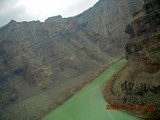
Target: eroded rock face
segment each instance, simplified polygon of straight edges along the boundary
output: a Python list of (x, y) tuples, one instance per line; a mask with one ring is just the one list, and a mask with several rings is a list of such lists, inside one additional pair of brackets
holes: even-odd
[(149, 111), (143, 112), (139, 110), (135, 111), (131, 111), (129, 112), (133, 113), (138, 116), (144, 118), (153, 119), (151, 118), (158, 119), (160, 118), (159, 110), (160, 112), (159, 102), (160, 104), (160, 80), (159, 82), (160, 74), (160, 40), (160, 4), (159, 6), (160, 2), (159, 0), (145, 0), (144, 2), (143, 9), (136, 13), (133, 22), (126, 26), (125, 32), (129, 34), (130, 38), (127, 43), (125, 47), (126, 55), (126, 59), (127, 57), (128, 61), (126, 65), (119, 73), (115, 75), (115, 78), (111, 89), (113, 92), (115, 98), (121, 100), (123, 104), (130, 105), (131, 105), (135, 104), (140, 106), (142, 105), (146, 105), (146, 106), (150, 104), (154, 106), (156, 110), (152, 111)]
[[(26, 99), (30, 97), (35, 96), (44, 92), (54, 87), (63, 85), (64, 86), (75, 79), (85, 75), (91, 71), (93, 71), (114, 59), (125, 55), (123, 50), (128, 37), (124, 31), (124, 28), (127, 24), (132, 19), (132, 15), (141, 8), (142, 0), (100, 0), (96, 5), (83, 13), (74, 17), (70, 18), (62, 18), (62, 16), (57, 16), (48, 18), (45, 22), (36, 21), (28, 22), (17, 22), (13, 20), (9, 23), (0, 29), (0, 98), (1, 96), (0, 105), (7, 106), (13, 103), (17, 103)], [(76, 81), (77, 85), (83, 83), (80, 81)], [(66, 91), (64, 88), (64, 92), (62, 89), (62, 97)]]
[[(123, 111), (131, 113), (139, 117), (146, 119), (160, 119), (160, 105), (159, 107), (160, 99), (160, 80), (159, 82), (160, 74), (160, 40), (159, 42), (160, 36), (160, 0), (144, 0), (143, 9), (142, 9), (134, 14), (134, 18), (133, 22), (126, 26), (125, 32), (128, 33), (130, 38), (127, 43), (125, 47), (127, 63), (105, 84), (103, 93), (105, 98), (109, 103), (114, 105), (117, 104), (123, 104), (129, 107)], [(135, 110), (131, 110), (130, 107), (133, 105), (137, 106)], [(142, 109), (142, 106), (148, 107), (146, 110)], [(152, 109), (148, 108), (152, 105)]]
[(97, 33), (103, 36), (99, 41), (99, 47), (101, 50), (106, 52), (110, 54), (111, 55), (115, 55), (119, 54), (124, 53), (123, 49), (128, 39), (128, 37), (124, 32), (124, 28), (129, 22), (133, 18), (132, 15), (141, 9), (142, 1), (143, 0), (100, 0), (94, 7), (75, 17), (77, 18), (80, 23), (80, 25), (84, 26), (86, 30), (92, 31), (97, 34)]
[[(138, 14), (146, 13), (144, 15), (135, 19), (126, 29), (128, 29), (128, 33), (129, 33), (131, 38), (132, 38), (126, 46), (126, 52), (127, 58), (132, 59), (139, 62), (140, 60), (143, 64), (144, 63), (146, 70), (144, 71), (153, 72), (158, 72), (160, 68), (160, 64), (159, 43), (160, 45), (159, 41), (160, 35), (159, 37), (159, 32), (160, 26), (159, 28), (160, 20), (160, 2), (156, 0), (152, 0), (154, 1), (145, 1), (144, 5), (143, 6), (143, 11)], [(151, 6), (152, 8), (152, 9), (150, 8)]]
[[(150, 84), (154, 84), (154, 82), (159, 78), (155, 77), (158, 76), (160, 68), (160, 50), (159, 52), (160, 44), (160, 40), (159, 42), (160, 36), (160, 1), (158, 0), (145, 0), (143, 7), (143, 11), (142, 12), (145, 13), (143, 16), (140, 16), (135, 19), (131, 24), (132, 30), (133, 32), (130, 33), (130, 37), (134, 35), (127, 45), (126, 46), (126, 51), (127, 57), (129, 60), (133, 60), (132, 63), (132, 69), (135, 70), (139, 69), (141, 73), (143, 70), (147, 75), (148, 73), (148, 78), (150, 82)], [(159, 81), (156, 85), (146, 85), (146, 82), (144, 82), (144, 83), (140, 85), (141, 89), (140, 91), (145, 94), (151, 92), (154, 94), (159, 93), (160, 91), (159, 87), (160, 83)], [(152, 75), (153, 78), (149, 78), (149, 74)], [(153, 80), (151, 79), (155, 78), (155, 80)], [(141, 11), (140, 13), (138, 14), (141, 14)]]

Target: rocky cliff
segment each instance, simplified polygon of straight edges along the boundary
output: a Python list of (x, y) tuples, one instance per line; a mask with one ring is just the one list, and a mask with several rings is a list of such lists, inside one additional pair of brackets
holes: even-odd
[[(27, 106), (32, 106), (35, 102), (40, 104), (44, 107), (34, 105), (36, 110), (30, 112), (23, 107), (23, 115), (28, 119), (33, 119), (38, 114), (44, 111), (47, 111), (49, 106), (54, 103), (57, 98), (51, 94), (55, 94), (65, 98), (65, 93), (70, 91), (73, 88), (81, 84), (85, 81), (84, 76), (86, 76), (95, 70), (103, 66), (103, 65), (116, 58), (122, 57), (124, 54), (124, 47), (129, 37), (128, 37), (124, 31), (124, 27), (132, 20), (135, 13), (140, 10), (142, 1), (140, 0), (101, 0), (88, 10), (77, 16), (69, 18), (63, 18), (60, 16), (51, 17), (45, 20), (45, 22), (36, 21), (26, 22), (17, 22), (13, 20), (9, 23), (0, 29), (0, 98), (1, 96), (0, 102), (1, 106), (5, 107), (6, 109), (0, 111), (2, 118), (0, 119), (20, 119), (19, 112), (17, 112), (20, 108), (16, 106)], [(38, 99), (37, 95), (42, 96), (39, 98), (44, 98), (44, 93), (48, 97), (47, 101), (42, 99), (43, 105), (39, 102), (35, 101), (29, 102), (25, 102), (33, 99)]]
[[(160, 117), (159, 110), (160, 112), (160, 80), (159, 82), (160, 74), (160, 38), (160, 1), (158, 0), (144, 0), (143, 9), (136, 13), (134, 17), (134, 19), (131, 23), (127, 25), (125, 31), (129, 34), (130, 38), (127, 43), (125, 49), (126, 53), (126, 57), (128, 60), (127, 65), (112, 78), (112, 85), (110, 88), (112, 91), (113, 95), (115, 99), (119, 99), (120, 102), (121, 100), (121, 104), (130, 105), (135, 105), (138, 107), (133, 111), (129, 111), (140, 117), (148, 119), (159, 119)], [(149, 106), (153, 106), (151, 110)], [(106, 94), (105, 96), (107, 100), (108, 99)], [(116, 101), (114, 104), (118, 103)]]

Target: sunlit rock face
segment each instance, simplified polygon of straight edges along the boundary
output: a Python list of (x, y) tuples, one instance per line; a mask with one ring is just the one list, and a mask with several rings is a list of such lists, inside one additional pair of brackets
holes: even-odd
[(77, 80), (75, 83), (75, 79), (85, 75), (91, 71), (93, 71), (99, 68), (105, 64), (116, 58), (122, 57), (125, 54), (124, 49), (126, 43), (129, 38), (127, 34), (124, 31), (125, 26), (132, 20), (135, 13), (141, 9), (142, 0), (100, 0), (97, 4), (88, 10), (77, 16), (69, 18), (63, 18), (60, 16), (51, 17), (45, 20), (45, 22), (36, 21), (26, 22), (17, 22), (13, 20), (9, 23), (0, 29), (0, 98), (1, 96), (0, 104), (4, 106), (10, 105), (13, 103), (17, 103), (35, 95), (43, 93), (52, 88), (59, 86), (63, 84), (64, 86), (70, 81), (74, 81), (76, 86), (86, 80)]

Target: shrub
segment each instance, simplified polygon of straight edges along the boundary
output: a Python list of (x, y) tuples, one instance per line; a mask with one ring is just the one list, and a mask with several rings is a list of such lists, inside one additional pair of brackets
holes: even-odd
[(131, 25), (127, 25), (125, 31), (128, 35), (129, 34), (134, 33), (133, 28)]

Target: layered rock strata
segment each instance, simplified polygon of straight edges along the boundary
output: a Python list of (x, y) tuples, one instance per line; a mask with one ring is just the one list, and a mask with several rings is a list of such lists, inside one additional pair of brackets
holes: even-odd
[[(111, 99), (115, 99), (115, 102), (111, 104), (123, 104), (128, 106), (135, 105), (138, 107), (135, 110), (131, 111), (128, 108), (128, 112), (132, 113), (140, 117), (147, 119), (159, 119), (160, 117), (160, 79), (159, 81), (160, 75), (160, 20), (160, 1), (158, 0), (144, 0), (143, 9), (137, 12), (134, 18), (133, 22), (128, 25), (127, 26), (125, 31), (129, 34), (130, 38), (127, 43), (125, 48), (126, 54), (126, 58), (128, 61), (126, 65), (118, 73), (114, 75), (110, 81), (105, 85), (110, 87), (105, 87), (104, 91), (105, 99), (111, 101)], [(110, 90), (113, 98), (109, 98), (107, 90)], [(149, 109), (148, 106), (152, 107), (152, 109)], [(141, 108), (144, 107), (144, 109)]]

